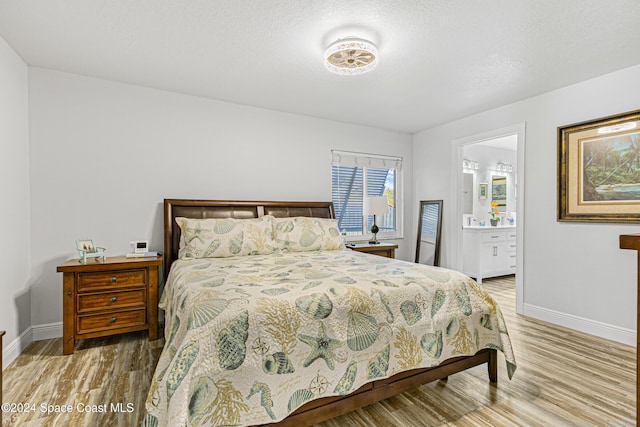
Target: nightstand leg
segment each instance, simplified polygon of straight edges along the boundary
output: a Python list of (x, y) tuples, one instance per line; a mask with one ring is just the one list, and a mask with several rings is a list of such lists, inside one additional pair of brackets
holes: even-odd
[(73, 354), (75, 350), (75, 318), (74, 279), (74, 273), (64, 273), (63, 276), (63, 354), (66, 355)]
[(158, 295), (157, 297), (158, 289), (158, 267), (151, 267), (147, 269), (149, 273), (148, 300), (147, 308), (149, 317), (148, 320), (149, 327), (148, 336), (149, 341), (158, 339)]

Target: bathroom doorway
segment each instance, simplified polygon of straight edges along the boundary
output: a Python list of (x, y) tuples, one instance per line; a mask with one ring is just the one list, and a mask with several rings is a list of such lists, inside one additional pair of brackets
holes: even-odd
[[(453, 160), (457, 166), (452, 168), (453, 198), (457, 205), (454, 238), (458, 248), (455, 250), (456, 268), (475, 278), (481, 283), (482, 278), (512, 274), (516, 275), (516, 313), (523, 313), (524, 303), (524, 250), (524, 169), (525, 127), (524, 123), (453, 141)], [(495, 241), (490, 245), (485, 243), (491, 240)]]

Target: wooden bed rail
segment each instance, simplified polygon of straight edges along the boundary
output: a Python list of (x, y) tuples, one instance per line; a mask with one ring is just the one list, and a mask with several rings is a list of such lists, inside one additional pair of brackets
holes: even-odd
[(637, 276), (638, 299), (637, 304), (638, 309), (636, 331), (637, 338), (636, 345), (636, 420), (639, 421), (640, 411), (640, 378), (639, 380), (640, 354), (637, 349), (640, 349), (640, 271), (640, 234), (635, 234), (631, 235), (620, 235), (620, 249), (629, 249), (638, 251)]
[(263, 425), (263, 427), (300, 427), (309, 426), (353, 411), (362, 407), (367, 406), (400, 393), (440, 379), (446, 380), (448, 376), (486, 363), (490, 382), (496, 383), (498, 379), (497, 366), (497, 349), (482, 349), (473, 356), (460, 357), (448, 359), (437, 367), (417, 369), (397, 374), (389, 378), (375, 381), (364, 385), (359, 389), (345, 396), (327, 397), (307, 403), (280, 422)]

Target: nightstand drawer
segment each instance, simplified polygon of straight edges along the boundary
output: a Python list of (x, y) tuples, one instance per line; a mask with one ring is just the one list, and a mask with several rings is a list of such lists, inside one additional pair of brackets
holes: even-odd
[(145, 270), (130, 270), (126, 271), (114, 271), (108, 272), (82, 273), (78, 274), (77, 283), (78, 291), (96, 290), (100, 288), (127, 287), (145, 284)]
[(78, 313), (113, 308), (120, 308), (142, 306), (146, 306), (146, 288), (125, 291), (84, 294), (78, 294), (78, 302), (77, 309)]
[(92, 315), (78, 316), (77, 323), (78, 334), (115, 329), (138, 326), (142, 326), (146, 324), (146, 308), (135, 310), (115, 312)]

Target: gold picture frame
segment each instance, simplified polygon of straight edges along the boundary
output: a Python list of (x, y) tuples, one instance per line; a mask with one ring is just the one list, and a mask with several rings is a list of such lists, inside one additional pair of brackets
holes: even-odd
[(629, 112), (561, 127), (557, 127), (558, 161), (558, 221), (585, 222), (610, 222), (619, 223), (640, 222), (640, 110)]
[(507, 177), (503, 175), (493, 175), (491, 178), (492, 200), (496, 203), (499, 212), (505, 212), (507, 203)]
[(488, 195), (488, 183), (480, 183), (479, 186), (479, 199), (487, 199)]

